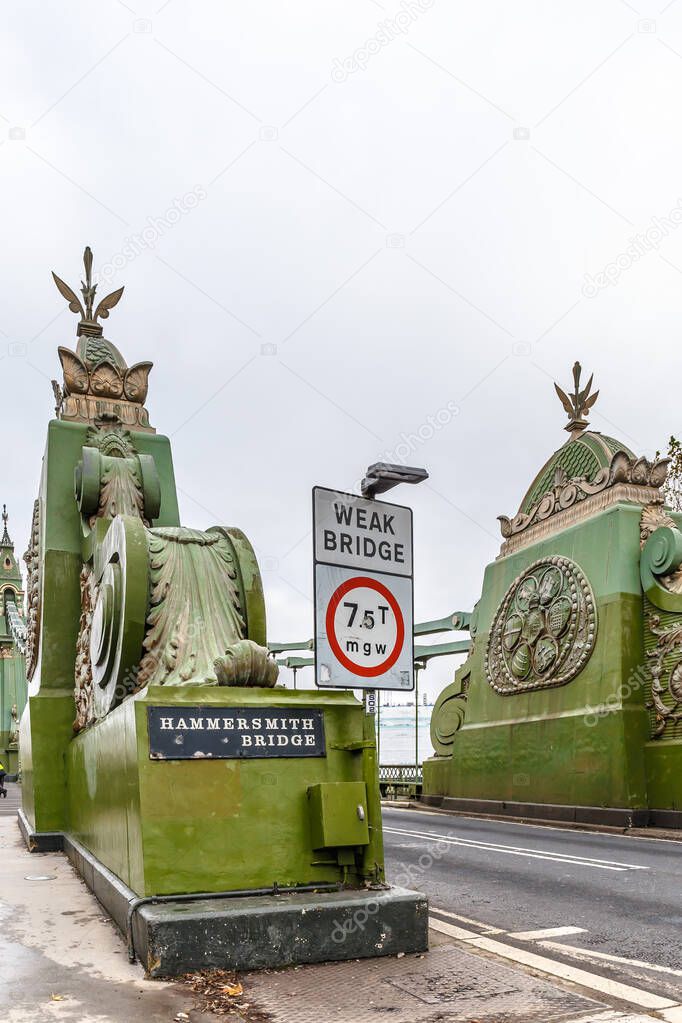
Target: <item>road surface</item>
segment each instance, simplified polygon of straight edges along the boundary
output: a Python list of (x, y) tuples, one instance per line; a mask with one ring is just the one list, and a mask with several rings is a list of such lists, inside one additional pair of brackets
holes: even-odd
[(431, 916), (455, 936), (471, 933), (483, 949), (493, 941), (511, 959), (532, 966), (534, 954), (682, 1003), (682, 842), (638, 838), (384, 807), (383, 821), (388, 879), (408, 884), (429, 896)]

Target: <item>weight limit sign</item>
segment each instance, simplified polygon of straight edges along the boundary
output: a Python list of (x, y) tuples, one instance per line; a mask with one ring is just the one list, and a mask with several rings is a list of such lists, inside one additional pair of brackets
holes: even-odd
[[(315, 654), (316, 684), (321, 687), (390, 689), (408, 691), (413, 688), (412, 536), (410, 509), (315, 487), (314, 494), (315, 577)], [(392, 571), (385, 571), (388, 563)]]
[(397, 662), (404, 646), (405, 626), (401, 608), (393, 593), (382, 583), (370, 577), (357, 576), (346, 580), (334, 592), (328, 605), (325, 620), (326, 635), (332, 650), (340, 663), (350, 671), (365, 678), (375, 678), (388, 672)]

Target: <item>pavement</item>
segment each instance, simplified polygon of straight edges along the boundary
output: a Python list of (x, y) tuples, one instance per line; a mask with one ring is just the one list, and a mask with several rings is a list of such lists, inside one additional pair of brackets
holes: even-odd
[(0, 817), (7, 816), (15, 819), (18, 808), (21, 804), (21, 790), (18, 784), (9, 782), (5, 782), (5, 789), (8, 796), (0, 798)]
[[(485, 840), (471, 838), (480, 822), (398, 809), (385, 811), (386, 846), (395, 881), (401, 872), (433, 899), (429, 953), (313, 966), (241, 975), (242, 992), (225, 1016), (203, 1011), (196, 996), (185, 984), (146, 979), (139, 965), (129, 965), (123, 938), (61, 853), (28, 854), (14, 818), (4, 804), (17, 799), (16, 787), (0, 807), (0, 1020), (4, 1023), (162, 1023), (234, 1023), (270, 1020), (274, 1023), (376, 1023), (390, 1019), (395, 1023), (640, 1023), (654, 1019), (682, 1020), (682, 968), (666, 965), (677, 960), (678, 948), (659, 950), (657, 962), (639, 962), (600, 960), (596, 953), (619, 944), (616, 928), (631, 914), (628, 931), (639, 930), (640, 901), (654, 900), (654, 913), (664, 902), (671, 918), (679, 907), (678, 871), (673, 852), (648, 849), (661, 843), (616, 839), (627, 846), (577, 847), (577, 833), (536, 828), (533, 833), (501, 821), (496, 841), (500, 849), (453, 843), (457, 839), (494, 845), (490, 831)], [(514, 896), (513, 887), (524, 865), (544, 875), (535, 888), (528, 883)], [(602, 905), (602, 925), (597, 931), (598, 909), (587, 918), (589, 895)], [(589, 860), (628, 864), (613, 870), (584, 866)], [(577, 888), (587, 884), (586, 901), (571, 903)], [(612, 928), (606, 908), (622, 903)], [(568, 919), (591, 923), (592, 930), (563, 922)], [(650, 935), (639, 948), (652, 951)], [(558, 882), (571, 881), (563, 894)], [(609, 843), (616, 836), (597, 836)], [(516, 855), (501, 846), (517, 847)]]

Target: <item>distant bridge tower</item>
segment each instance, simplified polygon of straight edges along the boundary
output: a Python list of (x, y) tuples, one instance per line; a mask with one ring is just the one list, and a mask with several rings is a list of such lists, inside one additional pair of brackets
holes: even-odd
[(0, 759), (9, 773), (16, 773), (18, 766), (18, 722), (26, 704), (27, 690), (25, 663), (26, 629), (24, 615), (24, 594), (21, 572), (14, 553), (14, 546), (8, 531), (8, 517), (6, 506), (3, 504), (2, 517), (3, 530), (0, 539)]

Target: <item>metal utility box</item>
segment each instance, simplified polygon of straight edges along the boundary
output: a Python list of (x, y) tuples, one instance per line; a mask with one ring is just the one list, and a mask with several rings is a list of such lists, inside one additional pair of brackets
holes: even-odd
[(319, 783), (309, 787), (307, 791), (309, 803), (311, 828), (311, 844), (314, 849), (346, 847), (367, 845), (369, 841), (366, 786), (364, 782), (329, 782)]

